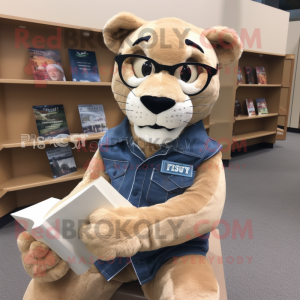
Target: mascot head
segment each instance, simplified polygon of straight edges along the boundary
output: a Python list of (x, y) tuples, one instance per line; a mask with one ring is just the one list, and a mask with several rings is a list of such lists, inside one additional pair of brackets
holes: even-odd
[(103, 31), (105, 45), (116, 54), (115, 70), (112, 81), (112, 90), (121, 109), (127, 116), (136, 135), (143, 140), (150, 143), (164, 144), (176, 139), (185, 128), (205, 118), (210, 112), (219, 95), (219, 69), (240, 58), (242, 51), (242, 44), (235, 31), (226, 27), (215, 27), (205, 30), (176, 18), (168, 18), (147, 22), (129, 13), (120, 13), (108, 21)]

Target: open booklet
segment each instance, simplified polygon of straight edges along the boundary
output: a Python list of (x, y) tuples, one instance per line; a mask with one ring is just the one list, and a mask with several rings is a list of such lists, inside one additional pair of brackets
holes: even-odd
[(83, 223), (87, 221), (90, 214), (98, 208), (105, 208), (110, 209), (120, 207), (132, 207), (131, 203), (120, 194), (102, 177), (100, 177), (74, 195), (64, 201), (54, 198), (50, 198), (46, 200), (15, 213), (11, 214), (35, 239), (44, 243), (64, 260), (69, 263), (70, 268), (78, 275), (82, 274), (87, 271), (98, 258), (89, 252), (84, 244), (79, 237), (79, 230)]

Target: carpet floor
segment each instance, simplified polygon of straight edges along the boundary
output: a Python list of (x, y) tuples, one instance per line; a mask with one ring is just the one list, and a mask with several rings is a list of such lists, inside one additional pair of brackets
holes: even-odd
[[(300, 300), (300, 216), (300, 135), (296, 133), (287, 133), (287, 141), (277, 141), (273, 149), (263, 149), (255, 150), (245, 154), (233, 156), (229, 166), (226, 170), (227, 192), (225, 208), (219, 228), (222, 236), (221, 240), (227, 290), (229, 300)], [(21, 300), (30, 279), (23, 269), (14, 231), (14, 221), (0, 229), (0, 300)]]

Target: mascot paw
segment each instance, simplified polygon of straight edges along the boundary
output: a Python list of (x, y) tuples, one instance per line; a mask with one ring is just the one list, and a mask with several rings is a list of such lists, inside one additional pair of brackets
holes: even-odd
[(89, 218), (89, 223), (83, 225), (80, 231), (80, 237), (85, 244), (89, 251), (100, 259), (106, 261), (111, 260), (117, 257), (131, 257), (139, 251), (141, 247), (140, 238), (139, 234), (142, 230), (147, 228), (147, 223), (138, 218), (138, 208), (134, 207), (120, 207), (112, 210), (99, 209), (92, 213)]
[(53, 251), (49, 247), (44, 244), (40, 242), (35, 240), (29, 233), (25, 231), (20, 234), (17, 241), (18, 242), (18, 246), (22, 254), (22, 259), (23, 265), (27, 273), (34, 279), (40, 282), (50, 282), (55, 281), (61, 278), (66, 274), (69, 269), (68, 264), (64, 261)]

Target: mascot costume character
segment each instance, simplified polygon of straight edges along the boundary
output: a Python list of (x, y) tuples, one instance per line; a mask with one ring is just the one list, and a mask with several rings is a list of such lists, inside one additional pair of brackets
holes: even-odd
[[(24, 300), (108, 300), (123, 283), (138, 280), (147, 299), (154, 300), (166, 300), (219, 299), (219, 287), (211, 266), (206, 257), (209, 233), (216, 228), (221, 217), (224, 205), (226, 191), (224, 170), (222, 162), (221, 145), (207, 135), (202, 121), (210, 112), (219, 95), (219, 69), (239, 59), (242, 53), (242, 44), (234, 30), (220, 26), (204, 30), (176, 18), (168, 18), (147, 22), (129, 13), (120, 13), (108, 21), (103, 31), (104, 41), (107, 47), (116, 54), (114, 67), (118, 70), (112, 77), (112, 88), (115, 98), (126, 117), (120, 125), (107, 131), (99, 143), (99, 147), (81, 181), (66, 199), (96, 179), (101, 175), (131, 203), (134, 207), (120, 207), (112, 210), (98, 209), (89, 216), (89, 222), (81, 227), (80, 236), (89, 251), (99, 259), (83, 275), (76, 275), (58, 255), (44, 244), (36, 240), (25, 231), (18, 238), (18, 245), (21, 252), (24, 268), (32, 278), (24, 296)], [(112, 226), (113, 230), (104, 225), (96, 226), (103, 220)], [(44, 269), (34, 267), (43, 260)]]

